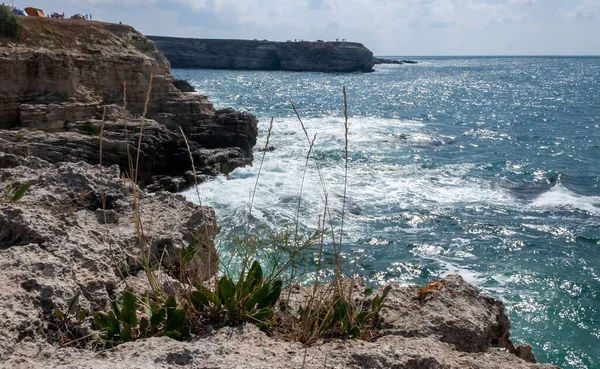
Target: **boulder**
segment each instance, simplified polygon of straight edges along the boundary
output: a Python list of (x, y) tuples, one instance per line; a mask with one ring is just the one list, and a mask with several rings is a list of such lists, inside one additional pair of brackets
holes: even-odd
[(192, 85), (191, 87), (191, 84), (185, 80), (179, 79), (174, 79), (173, 81), (173, 85), (178, 89), (183, 92), (194, 92), (196, 91)]

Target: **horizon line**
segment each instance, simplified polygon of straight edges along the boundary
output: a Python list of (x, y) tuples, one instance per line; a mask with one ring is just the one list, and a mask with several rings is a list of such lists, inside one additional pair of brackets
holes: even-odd
[(437, 55), (432, 54), (420, 55), (400, 54), (396, 55), (390, 54), (374, 54), (375, 57), (600, 57), (600, 54), (459, 54)]

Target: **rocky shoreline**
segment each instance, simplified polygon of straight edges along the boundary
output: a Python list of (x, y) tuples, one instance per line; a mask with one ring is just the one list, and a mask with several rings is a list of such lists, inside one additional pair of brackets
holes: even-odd
[[(229, 109), (216, 111), (206, 97), (184, 93), (174, 85), (167, 60), (148, 40), (128, 26), (44, 19), (27, 19), (23, 38), (18, 41), (0, 39), (0, 75), (7, 83), (0, 84), (0, 184), (3, 189), (31, 185), (20, 200), (12, 202), (4, 193), (0, 203), (0, 340), (0, 368), (172, 368), (394, 368), (556, 368), (547, 364), (536, 364), (529, 345), (514, 346), (510, 339), (510, 324), (502, 303), (481, 293), (458, 276), (449, 276), (424, 292), (417, 286), (393, 285), (382, 314), (383, 327), (376, 341), (328, 339), (308, 347), (268, 335), (252, 325), (214, 329), (207, 325), (206, 331), (183, 343), (163, 336), (140, 340), (101, 351), (66, 346), (57, 325), (55, 307), (64, 312), (73, 296), (79, 295), (79, 304), (89, 311), (107, 311), (111, 302), (121, 297), (126, 285), (135, 286), (138, 293), (151, 289), (139, 258), (145, 253), (154, 254), (162, 267), (158, 280), (166, 289), (181, 283), (181, 273), (201, 282), (214, 276), (219, 266), (214, 240), (219, 230), (213, 209), (188, 202), (183, 196), (166, 192), (191, 166), (188, 151), (178, 128), (185, 131), (198, 172), (209, 175), (251, 163), (257, 132), (256, 119), (248, 114)], [(142, 124), (140, 179), (145, 188), (138, 188), (127, 179), (129, 168), (128, 150), (136, 150)], [(192, 261), (183, 268), (177, 257), (182, 247), (200, 237), (199, 247)], [(77, 327), (84, 337), (93, 334), (90, 316)], [(153, 80), (146, 120), (142, 119), (149, 81)], [(304, 301), (304, 289), (293, 289), (296, 301)], [(137, 224), (142, 224), (145, 243), (140, 247)], [(138, 189), (137, 206), (132, 206), (132, 188)], [(127, 109), (123, 105), (124, 85), (127, 92)], [(139, 221), (134, 220), (134, 209), (139, 208)]]
[[(125, 173), (129, 171), (128, 150), (137, 147), (142, 120), (141, 116), (146, 106), (147, 110), (141, 144), (142, 148), (138, 176), (140, 184), (154, 183), (157, 188), (177, 189), (177, 184), (190, 176), (182, 178), (191, 167), (188, 153), (179, 126), (187, 136), (195, 163), (203, 175), (227, 174), (237, 167), (252, 164), (252, 151), (257, 135), (257, 119), (250, 114), (229, 109), (216, 110), (205, 96), (182, 92), (173, 83), (183, 86), (171, 76), (169, 62), (153, 43), (129, 26), (83, 21), (24, 18), (24, 34), (19, 43), (0, 39), (0, 74), (4, 80), (0, 87), (0, 142), (4, 152), (33, 155), (51, 162), (61, 161), (99, 163), (99, 135), (103, 131), (103, 163), (107, 165), (118, 164)], [(152, 75), (152, 88), (147, 106), (144, 105)]]

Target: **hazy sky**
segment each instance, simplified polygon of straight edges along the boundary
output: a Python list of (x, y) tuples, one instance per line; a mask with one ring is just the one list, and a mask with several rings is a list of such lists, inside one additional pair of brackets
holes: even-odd
[(600, 55), (600, 0), (142, 0), (14, 0), (17, 6), (38, 6), (46, 12), (63, 11), (69, 16), (76, 12), (93, 14), (93, 19), (130, 24), (145, 34), (207, 38), (239, 38), (279, 40), (298, 39), (313, 40), (317, 39), (330, 40), (342, 38), (363, 43), (377, 55), (478, 55), (575, 54)]

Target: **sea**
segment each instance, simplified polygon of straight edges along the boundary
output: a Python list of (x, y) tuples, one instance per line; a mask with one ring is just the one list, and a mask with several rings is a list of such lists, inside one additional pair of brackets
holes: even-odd
[[(415, 60), (419, 64), (375, 65), (375, 72), (349, 74), (207, 70), (172, 70), (176, 77), (188, 80), (200, 94), (207, 95), (217, 108), (231, 107), (252, 113), (259, 119), (259, 136), (254, 155), (254, 165), (233, 171), (185, 192), (188, 199), (214, 207), (223, 236), (245, 232), (252, 200), (251, 229), (275, 229), (298, 225), (301, 232), (314, 232), (323, 217), (326, 197), (331, 221), (339, 232), (343, 206), (344, 210), (342, 253), (368, 284), (421, 284), (456, 272), (493, 298), (502, 300), (512, 324), (511, 335), (514, 342), (531, 344), (539, 361), (570, 368), (600, 368), (600, 57), (396, 57)], [(347, 93), (348, 132), (346, 141), (343, 86)], [(307, 131), (301, 127), (290, 102), (294, 103)], [(271, 118), (273, 122), (268, 144), (266, 140)], [(306, 157), (313, 139), (311, 157)], [(345, 146), (348, 141), (348, 162)]]

